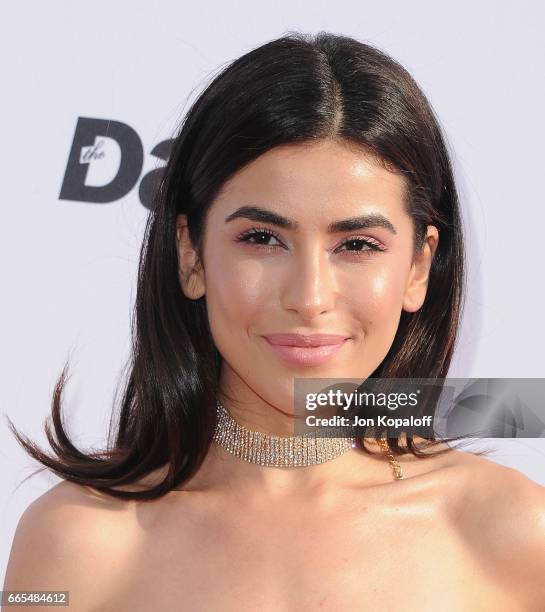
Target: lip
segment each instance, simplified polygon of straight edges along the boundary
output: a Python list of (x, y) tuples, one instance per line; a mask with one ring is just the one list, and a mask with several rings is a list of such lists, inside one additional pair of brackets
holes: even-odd
[(296, 347), (311, 347), (309, 348), (342, 344), (350, 336), (335, 334), (319, 334), (307, 335), (295, 333), (277, 333), (275, 334), (269, 334), (264, 336), (267, 341), (272, 345), (276, 345)]
[(289, 363), (300, 366), (316, 366), (327, 362), (342, 348), (348, 338), (344, 336), (324, 334), (309, 336), (304, 336), (296, 334), (274, 334), (269, 336), (264, 336), (271, 347), (280, 357)]

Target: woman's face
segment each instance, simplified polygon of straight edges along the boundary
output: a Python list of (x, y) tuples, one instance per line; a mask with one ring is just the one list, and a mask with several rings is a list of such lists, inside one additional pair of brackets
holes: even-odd
[[(404, 179), (386, 170), (365, 153), (331, 141), (308, 145), (284, 145), (269, 151), (239, 171), (226, 184), (210, 208), (204, 228), (203, 266), (187, 281), (190, 262), (195, 262), (183, 225), (186, 217), (180, 214), (178, 232), (183, 287), (187, 296), (197, 298), (205, 294), (212, 336), (223, 359), (222, 387), (239, 398), (260, 398), (285, 413), (293, 412), (293, 378), (352, 378), (363, 380), (371, 374), (384, 359), (393, 341), (403, 309), (413, 312), (423, 304), (430, 264), (437, 241), (437, 230), (430, 225), (424, 249), (413, 258), (413, 224), (404, 207)], [(332, 334), (340, 336), (334, 347), (300, 348), (273, 347), (273, 334)], [(289, 342), (290, 338), (276, 337), (279, 343)]]

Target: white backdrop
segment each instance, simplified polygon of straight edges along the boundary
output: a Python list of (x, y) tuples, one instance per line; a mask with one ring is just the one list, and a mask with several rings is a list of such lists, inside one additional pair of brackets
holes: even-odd
[[(368, 0), (257, 3), (246, 0), (233, 3), (132, 2), (20, 2), (4, 6), (0, 23), (0, 54), (2, 65), (2, 225), (0, 247), (2, 291), (0, 310), (2, 392), (0, 410), (30, 437), (45, 446), (42, 423), (49, 414), (53, 384), (70, 352), (73, 373), (66, 390), (64, 411), (68, 428), (82, 447), (103, 447), (116, 384), (129, 350), (129, 316), (134, 295), (137, 258), (147, 212), (138, 195), (142, 177), (163, 163), (151, 150), (170, 137), (191, 102), (218, 69), (249, 50), (290, 30), (336, 32), (376, 45), (400, 61), (418, 81), (437, 112), (450, 143), (467, 226), (470, 262), (468, 299), (460, 343), (450, 375), (474, 377), (544, 377), (543, 229), (545, 225), (543, 177), (545, 39), (542, 32), (545, 12), (542, 2), (471, 2), (460, 0), (449, 7), (437, 2), (383, 3)], [(137, 181), (127, 194), (108, 204), (59, 198), (78, 118), (121, 122), (137, 134), (143, 149), (143, 164), (135, 166)], [(3, 528), (0, 549), (0, 574), (2, 581), (16, 523), (29, 503), (59, 480), (46, 472), (15, 488), (37, 465), (18, 447), (3, 418), (0, 427), (0, 504)], [(479, 442), (497, 450), (490, 458), (520, 470), (545, 485), (545, 439)], [(99, 137), (85, 185), (106, 185), (115, 177), (122, 158), (116, 141)]]

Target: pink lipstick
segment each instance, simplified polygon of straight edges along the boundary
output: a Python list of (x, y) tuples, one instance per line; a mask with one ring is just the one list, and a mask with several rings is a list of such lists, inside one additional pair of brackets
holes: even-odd
[(281, 358), (295, 365), (306, 366), (315, 366), (323, 364), (333, 357), (343, 346), (349, 336), (334, 334), (320, 334), (308, 335), (285, 333), (271, 334), (264, 336), (271, 347)]

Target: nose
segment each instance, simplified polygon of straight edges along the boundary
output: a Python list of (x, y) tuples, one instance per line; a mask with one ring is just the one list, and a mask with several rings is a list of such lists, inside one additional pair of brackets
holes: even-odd
[(290, 259), (289, 269), (283, 289), (282, 305), (285, 309), (295, 311), (305, 320), (310, 320), (317, 316), (333, 309), (335, 303), (336, 287), (335, 274), (327, 252), (319, 245), (309, 247)]

